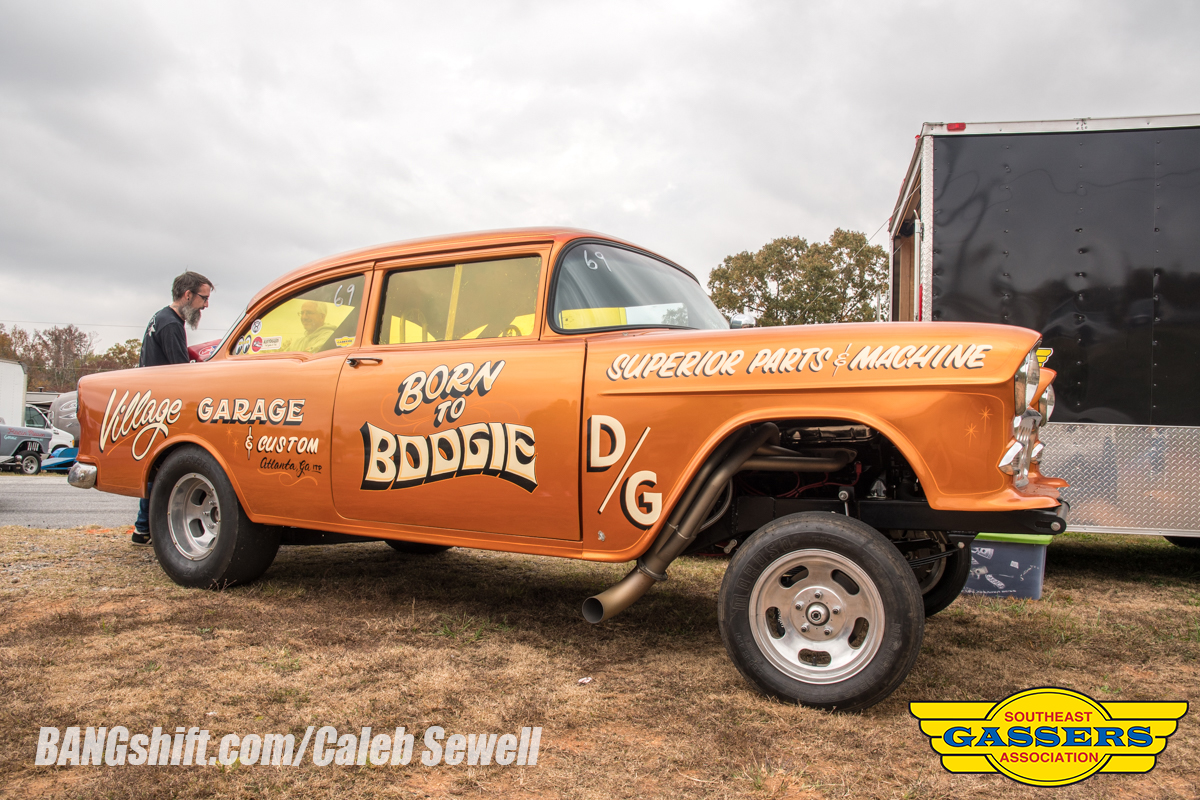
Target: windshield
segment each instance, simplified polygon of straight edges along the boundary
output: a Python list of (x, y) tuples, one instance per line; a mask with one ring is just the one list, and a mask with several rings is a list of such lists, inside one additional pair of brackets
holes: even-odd
[(681, 269), (648, 256), (606, 243), (581, 243), (569, 250), (561, 261), (557, 274), (552, 313), (556, 327), (564, 331), (598, 330), (631, 327), (672, 327), (698, 329), (727, 329), (728, 323), (694, 279)]

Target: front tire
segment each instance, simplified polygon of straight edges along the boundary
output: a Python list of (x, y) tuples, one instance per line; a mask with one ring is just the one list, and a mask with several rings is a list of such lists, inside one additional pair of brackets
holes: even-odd
[(150, 523), (152, 540), (159, 563), (170, 578), (179, 585), (196, 588), (220, 588), (256, 580), (269, 568), (279, 548), (280, 528), (253, 523), (245, 513), (228, 478), (214, 457), (202, 448), (187, 445), (170, 454), (155, 477), (150, 500)]
[(951, 605), (960, 594), (965, 586), (970, 574), (971, 559), (969, 549), (957, 548), (946, 558), (942, 560), (943, 566), (936, 581), (929, 584), (927, 580), (918, 582), (921, 590), (925, 616), (930, 617)]
[(930, 617), (949, 606), (961, 593), (969, 578), (971, 563), (970, 549), (966, 547), (958, 547), (957, 543), (937, 541), (935, 534), (927, 531), (893, 531), (892, 535), (898, 535), (903, 542), (906, 538), (931, 539), (934, 546), (921, 548), (908, 553), (911, 558), (920, 559), (949, 551), (949, 555), (931, 563), (914, 567), (914, 574), (922, 594), (925, 616)]
[(901, 684), (915, 663), (923, 637), (924, 613), (921, 594), (910, 566), (885, 536), (861, 521), (833, 513), (810, 512), (781, 517), (760, 529), (736, 551), (726, 571), (719, 596), (718, 617), (722, 639), (730, 656), (742, 675), (766, 695), (824, 710), (851, 711), (866, 708), (886, 698)]

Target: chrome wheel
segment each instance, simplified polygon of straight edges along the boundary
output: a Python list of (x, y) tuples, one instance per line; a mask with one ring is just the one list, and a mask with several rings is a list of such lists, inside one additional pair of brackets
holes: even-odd
[(204, 475), (192, 472), (184, 475), (177, 480), (168, 499), (167, 518), (170, 539), (177, 551), (186, 558), (195, 561), (202, 560), (210, 554), (216, 545), (221, 523), (221, 513), (216, 491), (213, 485)]
[(871, 663), (880, 646), (884, 632), (884, 605), (879, 591), (870, 577), (852, 560), (836, 552), (818, 549), (805, 549), (788, 553), (772, 562), (760, 575), (751, 592), (749, 607), (752, 634), (761, 652), (776, 669), (793, 679), (812, 684), (829, 684), (843, 681), (857, 674)]
[(190, 587), (219, 589), (256, 580), (269, 568), (279, 548), (282, 528), (257, 523), (249, 518), (223, 468), (210, 453), (194, 444), (179, 447), (167, 455), (155, 476), (151, 493), (149, 515), (155, 554), (161, 567), (177, 584)]
[(40, 456), (35, 453), (27, 453), (21, 458), (20, 465), (22, 473), (26, 475), (37, 475), (40, 471), (41, 465)]

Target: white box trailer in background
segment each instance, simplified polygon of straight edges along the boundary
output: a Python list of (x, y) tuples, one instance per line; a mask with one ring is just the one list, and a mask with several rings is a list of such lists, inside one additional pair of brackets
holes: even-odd
[(16, 468), (29, 475), (40, 473), (42, 456), (49, 452), (52, 434), (49, 430), (26, 427), (26, 387), (27, 379), (24, 366), (18, 362), (0, 359), (0, 469)]
[(892, 319), (977, 321), (1019, 325), (1041, 331), (1045, 365), (1057, 371), (1057, 405), (1043, 431), (1043, 472), (1069, 480), (1070, 530), (1163, 535), (1182, 546), (1200, 546), (1200, 383), (1200, 115), (994, 123), (925, 123), (892, 216)]
[(23, 426), (25, 417), (27, 375), (23, 365), (18, 362), (0, 359), (0, 424), (15, 426)]

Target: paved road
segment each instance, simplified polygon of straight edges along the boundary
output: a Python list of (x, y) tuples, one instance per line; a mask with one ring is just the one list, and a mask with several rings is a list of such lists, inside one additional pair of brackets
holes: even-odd
[(136, 515), (138, 499), (101, 492), (94, 489), (82, 490), (68, 486), (65, 475), (45, 474), (34, 476), (0, 474), (0, 525), (16, 525), (43, 528), (62, 528), (95, 524), (109, 528), (131, 526)]

